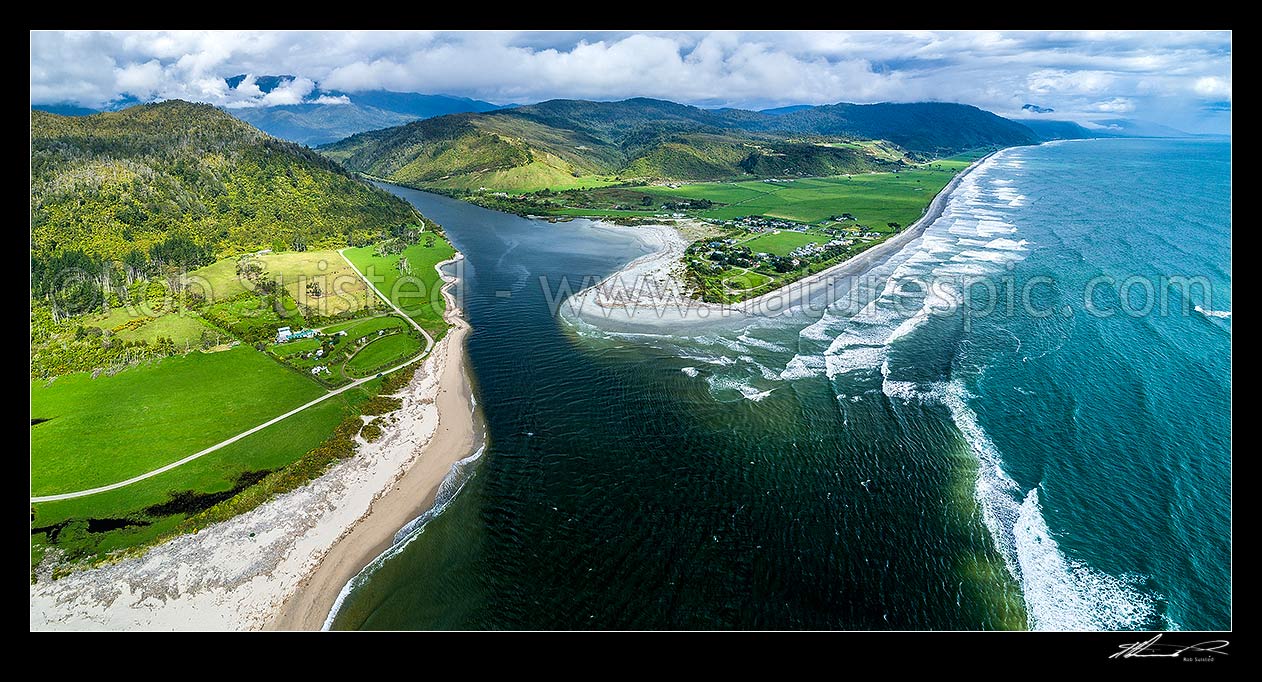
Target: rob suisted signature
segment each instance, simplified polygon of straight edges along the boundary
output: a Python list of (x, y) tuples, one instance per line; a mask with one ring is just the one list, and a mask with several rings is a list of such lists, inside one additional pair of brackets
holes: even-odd
[(1229, 655), (1223, 649), (1230, 643), (1226, 640), (1211, 640), (1189, 645), (1180, 645), (1160, 643), (1163, 634), (1158, 634), (1147, 640), (1119, 645), (1119, 650), (1111, 655), (1109, 659), (1150, 658), (1183, 658), (1208, 661), (1213, 659), (1216, 654)]

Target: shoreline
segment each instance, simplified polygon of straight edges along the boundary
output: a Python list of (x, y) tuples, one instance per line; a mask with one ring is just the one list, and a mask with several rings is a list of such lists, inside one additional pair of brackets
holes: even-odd
[(940, 218), (950, 197), (964, 178), (1003, 149), (989, 153), (969, 165), (958, 173), (934, 196), (923, 215), (903, 231), (856, 255), (819, 272), (794, 281), (765, 294), (733, 305), (738, 307), (754, 309), (771, 300), (777, 300), (782, 294), (794, 288), (807, 288), (819, 282), (835, 277), (838, 273), (855, 269), (855, 264), (876, 265), (870, 261), (879, 258), (883, 260), (900, 250), (905, 243), (921, 236), (927, 227)]
[[(449, 291), (457, 278), (442, 276), (447, 283), (441, 290), (447, 304), (444, 319), (453, 326), (440, 343), (455, 345), (446, 349), (449, 355), (439, 378), (435, 401), (439, 422), (433, 435), (417, 454), (416, 460), (394, 484), (374, 501), (370, 510), (333, 545), (320, 562), (298, 585), (265, 626), (265, 630), (321, 630), (342, 596), (343, 590), (362, 570), (391, 547), (399, 530), (434, 506), (441, 483), (455, 464), (473, 452), (482, 438), (475, 420), (476, 408), (472, 406), (472, 386), (468, 375), (464, 347), (470, 327)], [(439, 268), (460, 258), (454, 258), (434, 266)], [(417, 491), (425, 491), (419, 498), (414, 495)]]
[[(470, 329), (449, 290), (457, 278), (440, 272), (447, 309), (443, 317), (453, 326), (420, 363), (409, 383), (393, 396), (402, 399), (402, 408), (384, 416), (388, 423), (380, 439), (370, 444), (357, 435), (358, 452), (327, 469), (322, 475), (243, 514), (148, 549), (144, 554), (78, 571), (54, 581), (42, 581), (30, 586), (31, 630), (135, 630), (158, 631), (258, 630), (292, 623), (291, 627), (319, 629), (344, 583), (335, 578), (348, 570), (352, 576), (374, 559), (381, 535), (389, 542), (397, 530), (428, 507), (453, 464), (471, 452), (478, 437), (463, 347)], [(460, 253), (436, 268), (463, 257)]]
[(733, 304), (708, 303), (684, 294), (674, 273), (688, 244), (675, 227), (663, 225), (628, 227), (597, 220), (606, 229), (634, 229), (643, 236), (642, 242), (656, 250), (630, 262), (598, 283), (576, 293), (564, 303), (567, 313), (594, 326), (607, 328), (616, 325), (619, 332), (659, 332), (663, 324), (710, 324), (759, 316), (770, 317), (794, 310), (815, 295), (829, 292), (840, 280), (862, 274), (896, 254), (905, 246), (916, 239), (941, 216), (952, 195), (963, 179), (1002, 150), (997, 150), (975, 161), (955, 175), (931, 201), (922, 216), (900, 233), (846, 260), (751, 299)]

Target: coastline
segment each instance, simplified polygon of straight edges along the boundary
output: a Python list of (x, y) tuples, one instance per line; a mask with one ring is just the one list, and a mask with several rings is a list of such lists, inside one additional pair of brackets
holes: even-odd
[[(72, 573), (58, 580), (30, 585), (31, 630), (257, 630), (265, 627), (319, 629), (345, 581), (336, 579), (347, 572), (352, 576), (376, 557), (398, 529), (428, 507), (452, 464), (472, 451), (476, 437), (470, 387), (464, 361), (464, 343), (470, 329), (449, 290), (456, 278), (444, 274), (445, 319), (454, 326), (417, 368), (410, 382), (397, 395), (403, 407), (385, 417), (390, 423), (374, 444), (360, 440), (357, 454), (334, 465), (321, 476), (250, 511), (192, 534), (179, 536), (138, 556)], [(436, 268), (463, 258), (460, 254)]]
[[(452, 354), (442, 369), (435, 398), (438, 422), (435, 432), (417, 454), (417, 459), (393, 485), (376, 499), (368, 513), (344, 534), (276, 612), (264, 630), (321, 630), (347, 584), (369, 564), (391, 547), (399, 530), (433, 506), (442, 481), (456, 463), (474, 451), (480, 438), (472, 405), (472, 386), (468, 377), (464, 349), (467, 336), (471, 329), (448, 291), (456, 279), (443, 275), (447, 282), (442, 291), (447, 303), (444, 318), (453, 326), (440, 343), (449, 345), (447, 352)], [(435, 265), (440, 268), (455, 259)]]
[(635, 229), (641, 234), (643, 243), (655, 250), (632, 261), (597, 284), (578, 292), (564, 303), (567, 314), (599, 327), (616, 327), (625, 332), (658, 332), (663, 324), (707, 324), (787, 313), (799, 307), (813, 296), (829, 293), (839, 282), (861, 274), (885, 261), (917, 238), (941, 216), (951, 196), (964, 178), (997, 154), (1000, 149), (977, 160), (955, 175), (933, 199), (922, 216), (900, 233), (846, 260), (754, 298), (731, 304), (706, 303), (684, 294), (673, 272), (688, 245), (676, 228), (663, 225), (628, 227), (597, 221), (609, 229)]

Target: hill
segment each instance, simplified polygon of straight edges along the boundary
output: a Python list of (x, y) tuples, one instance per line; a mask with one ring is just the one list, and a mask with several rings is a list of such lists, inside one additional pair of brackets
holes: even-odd
[(1099, 131), (1092, 130), (1072, 121), (1032, 119), (1022, 121), (1025, 125), (1036, 133), (1040, 140), (1053, 140), (1084, 139), (1110, 136)]
[[(375, 90), (355, 93), (344, 94), (355, 105), (370, 107), (416, 118), (428, 118), (455, 113), (492, 111), (503, 107), (488, 102), (462, 97), (381, 90)], [(343, 93), (332, 93), (339, 95)]]
[(362, 131), (396, 126), (415, 120), (415, 116), (352, 103), (344, 104), (316, 104), (315, 103), (234, 109), (228, 113), (273, 136), (310, 146), (314, 146), (338, 140)]
[(31, 219), (30, 246), (36, 287), (43, 273), (67, 259), (86, 265), (125, 261), (142, 270), (152, 261), (184, 267), (202, 265), (218, 256), (274, 246), (292, 248), (357, 244), (398, 232), (420, 219), (408, 204), (352, 176), (336, 164), (304, 147), (275, 139), (213, 107), (175, 100), (89, 116), (69, 117), (38, 111), (31, 111)]
[(84, 107), (71, 103), (61, 103), (59, 104), (38, 104), (32, 105), (32, 109), (49, 113), (67, 116), (84, 116), (99, 113), (99, 110)]
[(840, 135), (871, 139), (885, 139), (919, 155), (942, 157), (980, 147), (1028, 144), (1036, 140), (1030, 130), (1021, 124), (974, 107), (960, 104), (931, 102), (905, 104), (885, 103), (865, 105), (843, 103), (814, 107), (787, 113), (756, 123), (760, 129), (769, 130), (776, 129), (816, 135)]
[[(487, 102), (460, 97), (376, 90), (353, 93), (317, 89), (302, 103), (229, 109), (229, 113), (273, 136), (310, 146), (332, 142), (360, 132), (401, 125), (410, 121), (455, 113), (491, 111), (500, 107)], [(293, 82), (293, 75), (268, 75), (251, 77), (245, 73), (225, 78), (226, 85), (234, 89), (247, 82), (264, 94)]]
[(828, 105), (772, 114), (735, 109), (708, 110), (655, 99), (639, 98), (615, 102), (557, 100), (489, 112), (456, 114), (363, 133), (320, 148), (322, 152), (354, 170), (410, 186), (440, 189), (475, 189), (480, 187), (528, 191), (631, 179), (710, 180), (755, 176), (826, 175), (885, 169), (905, 162), (861, 145), (837, 145), (836, 141), (886, 139), (900, 146), (909, 159), (945, 156), (969, 149), (1032, 143), (1036, 136), (1024, 126), (969, 106), (953, 104)]

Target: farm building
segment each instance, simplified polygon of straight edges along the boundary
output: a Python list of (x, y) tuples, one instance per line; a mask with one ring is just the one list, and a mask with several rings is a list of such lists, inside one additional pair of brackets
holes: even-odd
[(283, 343), (294, 340), (306, 338), (312, 338), (316, 336), (317, 331), (313, 329), (307, 329), (298, 331), (294, 331), (289, 327), (281, 327), (277, 329), (276, 343)]

